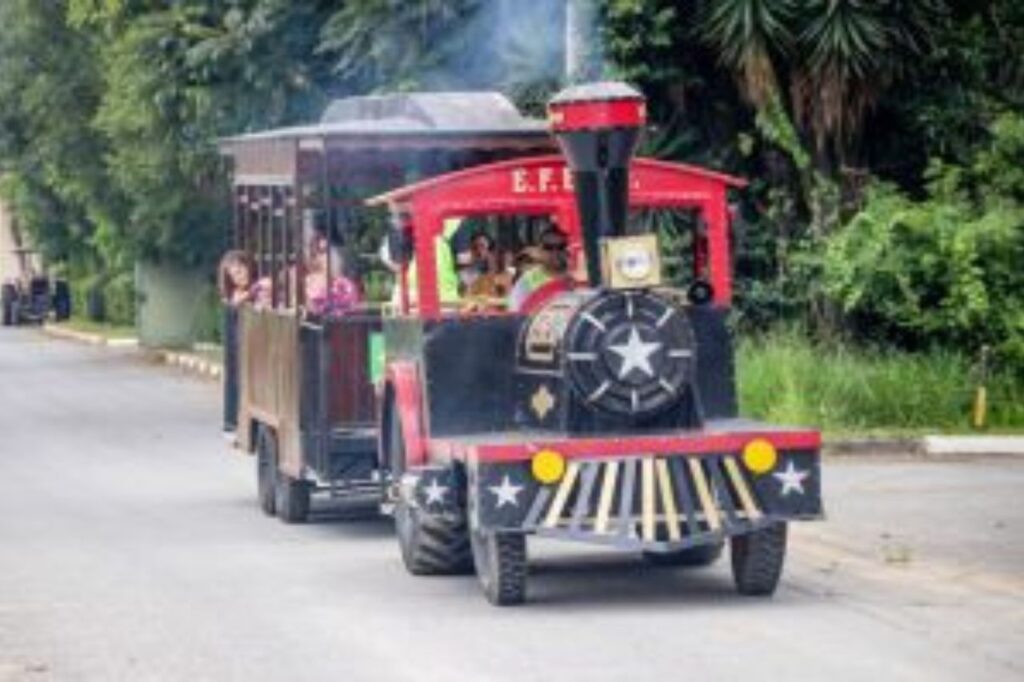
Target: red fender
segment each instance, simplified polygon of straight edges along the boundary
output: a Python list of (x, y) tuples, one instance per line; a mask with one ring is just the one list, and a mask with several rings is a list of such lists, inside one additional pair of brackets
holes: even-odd
[[(406, 467), (423, 465), (427, 458), (427, 442), (422, 410), (423, 403), (420, 376), (417, 365), (412, 362), (403, 361), (389, 364), (386, 371), (386, 383), (393, 387), (397, 412), (401, 419), (402, 431), (406, 449)], [(384, 438), (388, 435), (382, 433), (380, 437)]]
[(573, 282), (567, 277), (557, 277), (545, 283), (540, 287), (529, 295), (522, 304), (519, 313), (526, 315), (530, 315), (536, 312), (553, 297), (558, 294), (573, 290)]

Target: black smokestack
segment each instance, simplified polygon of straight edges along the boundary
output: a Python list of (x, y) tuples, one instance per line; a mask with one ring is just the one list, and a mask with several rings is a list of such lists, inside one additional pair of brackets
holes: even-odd
[(589, 283), (596, 287), (601, 283), (600, 238), (622, 235), (625, 229), (628, 210), (629, 164), (634, 152), (646, 117), (645, 100), (641, 94), (624, 83), (603, 82), (571, 87), (557, 94), (549, 104), (549, 118), (552, 129), (573, 172), (575, 191), (582, 230)]

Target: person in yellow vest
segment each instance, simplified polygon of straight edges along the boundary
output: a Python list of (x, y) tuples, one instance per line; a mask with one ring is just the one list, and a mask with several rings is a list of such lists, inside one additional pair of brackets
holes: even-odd
[[(454, 217), (445, 220), (441, 234), (436, 236), (434, 246), (435, 267), (439, 301), (442, 306), (456, 305), (460, 302), (459, 279), (456, 263), (458, 258), (462, 256), (460, 249), (460, 229), (463, 223), (462, 218)], [(385, 263), (396, 275), (396, 282), (392, 291), (391, 304), (398, 310), (401, 302), (400, 280), (398, 276), (400, 266), (389, 259), (386, 241), (381, 250), (380, 255)], [(414, 259), (408, 266), (406, 278), (409, 292), (409, 302), (413, 307), (417, 304), (418, 293), (417, 268)]]

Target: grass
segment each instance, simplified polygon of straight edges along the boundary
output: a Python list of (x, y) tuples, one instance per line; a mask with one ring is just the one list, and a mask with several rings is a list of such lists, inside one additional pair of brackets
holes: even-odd
[(99, 335), (107, 339), (118, 339), (135, 338), (137, 335), (137, 329), (132, 325), (122, 325), (110, 324), (92, 321), (85, 318), (73, 317), (71, 319), (61, 324), (61, 326), (80, 332)]
[[(831, 435), (915, 435), (928, 432), (969, 432), (975, 382), (969, 359), (949, 351), (915, 354), (861, 350), (840, 345), (826, 347), (815, 345), (793, 331), (742, 339), (738, 347), (737, 370), (740, 403), (743, 414), (779, 423), (813, 425)], [(988, 382), (989, 430), (1016, 432), (1024, 430), (1024, 385), (1007, 376), (995, 376)]]

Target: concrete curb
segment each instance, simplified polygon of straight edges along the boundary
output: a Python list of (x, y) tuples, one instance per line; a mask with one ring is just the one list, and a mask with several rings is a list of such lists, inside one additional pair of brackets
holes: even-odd
[(223, 372), (221, 363), (184, 351), (157, 350), (156, 354), (159, 360), (165, 364), (179, 368), (188, 373), (214, 380), (221, 378)]
[(80, 331), (58, 325), (51, 323), (44, 323), (41, 330), (46, 334), (55, 337), (98, 346), (129, 347), (138, 345), (137, 339), (126, 338), (122, 339), (110, 339), (98, 334)]
[[(219, 379), (222, 374), (221, 364), (188, 351), (178, 351), (159, 349), (140, 349), (149, 356), (164, 364), (177, 367), (192, 374), (212, 379)], [(43, 324), (42, 331), (52, 337), (91, 345), (115, 348), (140, 348), (138, 338), (108, 338), (99, 334), (84, 332), (53, 324)], [(214, 344), (197, 344), (196, 351), (214, 352), (220, 349)]]
[(956, 460), (966, 458), (1005, 457), (1024, 457), (1024, 436), (962, 435), (931, 435), (918, 438), (876, 438), (829, 440), (825, 442), (822, 449), (824, 454), (831, 457), (878, 456), (913, 457), (935, 460)]
[(851, 438), (835, 440), (827, 439), (823, 444), (822, 450), (825, 455), (830, 456), (891, 455), (925, 455), (922, 439), (905, 437), (897, 438), (868, 437), (866, 438)]

